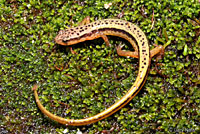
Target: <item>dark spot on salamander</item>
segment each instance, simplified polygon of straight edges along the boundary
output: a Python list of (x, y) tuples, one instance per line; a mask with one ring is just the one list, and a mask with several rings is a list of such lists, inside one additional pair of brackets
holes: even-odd
[(144, 44), (146, 43), (142, 42), (142, 46), (144, 46)]

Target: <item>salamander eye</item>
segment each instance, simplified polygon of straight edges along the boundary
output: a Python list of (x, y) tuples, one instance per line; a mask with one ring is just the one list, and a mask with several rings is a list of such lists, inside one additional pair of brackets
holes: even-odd
[(66, 38), (63, 38), (62, 42), (66, 43), (68, 41), (68, 37), (64, 37)]
[(63, 39), (62, 42), (66, 43), (68, 40)]

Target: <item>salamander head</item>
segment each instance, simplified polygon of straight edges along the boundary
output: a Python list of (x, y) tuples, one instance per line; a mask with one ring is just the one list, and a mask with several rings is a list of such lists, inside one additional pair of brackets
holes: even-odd
[(58, 44), (63, 45), (68, 45), (68, 40), (70, 40), (70, 36), (68, 35), (72, 34), (67, 30), (60, 30), (58, 34), (55, 38), (55, 42)]
[(79, 33), (78, 31), (77, 33), (77, 29), (79, 28), (75, 27), (77, 28), (72, 28), (64, 30), (60, 30), (58, 34), (55, 38), (55, 42), (58, 44), (63, 45), (72, 45), (78, 43)]

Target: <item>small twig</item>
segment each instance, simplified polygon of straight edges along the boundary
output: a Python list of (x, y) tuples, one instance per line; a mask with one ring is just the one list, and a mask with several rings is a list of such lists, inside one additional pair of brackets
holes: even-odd
[(166, 30), (166, 28), (163, 29), (164, 36), (165, 34), (166, 41), (168, 41), (168, 36)]
[(56, 66), (55, 67), (56, 69), (60, 71), (63, 71), (64, 67), (63, 66), (60, 68)]
[[(200, 22), (197, 18), (193, 19), (196, 20), (194, 21), (200, 25)], [(200, 3), (200, 0), (199, 1)]]
[(154, 9), (153, 7), (152, 20), (151, 18), (152, 23), (151, 30), (153, 27), (155, 22), (154, 19)]
[(34, 84), (32, 88), (33, 91), (37, 90), (38, 86), (37, 84)]

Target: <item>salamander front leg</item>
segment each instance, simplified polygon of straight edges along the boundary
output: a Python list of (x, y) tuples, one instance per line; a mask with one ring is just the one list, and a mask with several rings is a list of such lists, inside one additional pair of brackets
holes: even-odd
[(105, 41), (106, 45), (110, 47), (110, 44), (107, 36), (102, 33), (100, 35), (103, 39)]
[(85, 25), (90, 23), (90, 16), (88, 16), (84, 18), (78, 25), (80, 26)]
[(73, 50), (72, 47), (69, 47), (72, 54), (79, 54)]

